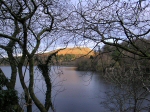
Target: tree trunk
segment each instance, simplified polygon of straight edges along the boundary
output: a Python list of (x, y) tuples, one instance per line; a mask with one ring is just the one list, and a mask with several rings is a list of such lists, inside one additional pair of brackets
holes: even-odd
[(32, 103), (32, 99), (31, 101), (30, 95), (28, 91), (28, 89), (24, 81), (24, 78), (22, 70), (22, 65), (19, 64), (18, 69), (20, 81), (25, 94), (25, 98), (27, 107), (27, 112), (32, 112), (32, 104), (31, 106)]
[(33, 56), (30, 57), (29, 55), (29, 77), (30, 75), (29, 89), (30, 95), (33, 100), (35, 104), (41, 112), (48, 112), (43, 105), (37, 98), (35, 95), (33, 86), (34, 84), (34, 65)]

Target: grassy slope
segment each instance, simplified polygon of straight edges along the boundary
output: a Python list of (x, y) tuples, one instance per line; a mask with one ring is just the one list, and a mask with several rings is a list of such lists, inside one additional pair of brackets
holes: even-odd
[(59, 51), (58, 54), (59, 55), (60, 55), (64, 54), (62, 55), (69, 54), (82, 55), (94, 55), (94, 52), (90, 50), (92, 49), (86, 48), (82, 48), (84, 47), (80, 48), (82, 47), (78, 47), (74, 48), (67, 48)]
[(90, 48), (84, 47), (77, 47), (73, 48), (66, 48), (61, 50), (57, 49), (59, 50), (56, 50), (46, 53), (43, 54), (47, 55), (54, 52), (58, 51), (57, 55), (63, 55), (68, 54), (81, 55), (94, 55), (94, 50), (93, 52)]

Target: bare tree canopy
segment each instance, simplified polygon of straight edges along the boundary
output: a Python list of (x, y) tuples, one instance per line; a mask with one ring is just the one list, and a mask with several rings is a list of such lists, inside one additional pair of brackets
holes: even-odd
[[(115, 51), (104, 56), (100, 55), (100, 57), (106, 62), (105, 65), (110, 65), (111, 62), (117, 62), (120, 68), (122, 67), (126, 68), (125, 62), (129, 62), (135, 59), (142, 60), (143, 62), (139, 61), (134, 65), (134, 67), (140, 64), (144, 65), (145, 60), (150, 60), (150, 0), (84, 0), (80, 0), (77, 5), (70, 6), (65, 0), (0, 0), (0, 57), (3, 57), (9, 64), (11, 68), (11, 76), (9, 80), (6, 73), (5, 75), (0, 68), (0, 90), (3, 91), (3, 86), (6, 86), (8, 91), (12, 91), (13, 95), (16, 94), (15, 89), (17, 73), (19, 75), (19, 79), (24, 92), (25, 103), (27, 112), (32, 112), (32, 102), (36, 105), (41, 112), (48, 112), (50, 109), (54, 111), (54, 108), (51, 99), (52, 84), (49, 70), (50, 72), (49, 66), (51, 65), (51, 61), (52, 56), (56, 56), (56, 52), (49, 55), (45, 60), (38, 57), (37, 53), (42, 50), (43, 52), (51, 46), (58, 38), (66, 36), (64, 40), (64, 44), (68, 44), (70, 42), (75, 42), (76, 45), (81, 41), (85, 41), (81, 43), (87, 44), (92, 41), (95, 45), (94, 48), (103, 44), (107, 44), (103, 47), (103, 51), (95, 54), (114, 50)], [(34, 90), (34, 85), (35, 71), (34, 67), (36, 63), (44, 79), (46, 85), (45, 100), (44, 105), (38, 98)], [(104, 66), (98, 55), (95, 62), (93, 55), (90, 59), (83, 60), (87, 66), (92, 60), (93, 62), (90, 66), (95, 66), (90, 70), (94, 70), (97, 62), (100, 62), (100, 66)], [(11, 109), (19, 112), (24, 111), (17, 99), (13, 107), (9, 108), (9, 112)], [(29, 84), (26, 83), (24, 79), (26, 74), (23, 69), (25, 67), (29, 72)], [(123, 84), (134, 85), (140, 80), (138, 79), (130, 83), (125, 79), (126, 80), (120, 80), (118, 81), (127, 81)], [(124, 72), (124, 76), (121, 75), (121, 78), (128, 75), (134, 76), (133, 70), (126, 72)], [(149, 91), (148, 84), (143, 81), (144, 82), (139, 83), (142, 85), (140, 91), (143, 90), (143, 86)], [(115, 80), (118, 75), (122, 74), (122, 70), (112, 75)], [(132, 58), (132, 59), (118, 60), (124, 56)], [(142, 74), (140, 78), (145, 76), (141, 73)], [(131, 88), (131, 91), (136, 88)], [(145, 64), (149, 64), (148, 62)]]
[[(43, 77), (50, 80), (45, 80), (47, 85), (47, 89), (45, 101), (45, 105), (44, 106), (36, 96), (34, 90), (34, 68), (35, 62), (34, 58), (36, 53), (38, 53), (40, 47), (44, 50), (45, 50), (58, 38), (53, 36), (57, 33), (58, 33), (58, 27), (59, 23), (65, 19), (65, 15), (66, 7), (67, 3), (65, 1), (61, 0), (57, 1), (53, 0), (1, 0), (0, 3), (0, 39), (1, 39), (0, 43), (0, 47), (1, 51), (4, 51), (4, 54), (1, 54), (2, 57), (8, 57), (8, 61), (11, 67), (12, 72), (11, 75), (11, 79), (6, 82), (7, 89), (15, 89), (16, 79), (17, 73), (19, 73), (19, 76), (21, 84), (25, 94), (25, 99), (27, 107), (27, 112), (32, 112), (32, 102), (36, 103), (35, 104), (41, 112), (47, 112), (50, 108), (54, 110), (51, 100), (51, 80), (49, 76), (51, 74), (47, 73), (46, 77), (44, 74)], [(24, 78), (26, 73), (23, 72), (23, 67), (28, 65), (29, 69), (29, 85), (25, 83), (25, 82)], [(6, 79), (7, 76), (1, 70), (1, 75)], [(23, 111), (19, 105), (18, 106), (18, 112)], [(16, 60), (16, 56), (20, 56), (17, 58)]]
[[(118, 111), (122, 112), (131, 111), (136, 112), (148, 110), (149, 112), (149, 106), (143, 107), (141, 102), (149, 101), (147, 97), (149, 94), (149, 77), (149, 73), (150, 50), (150, 40), (149, 42), (150, 34), (150, 0), (84, 0), (80, 0), (78, 4), (74, 8), (74, 9), (70, 15), (69, 19), (64, 26), (66, 32), (71, 33), (73, 38), (76, 38), (77, 41), (83, 41), (88, 40), (89, 42), (92, 41), (96, 44), (94, 47), (103, 48), (98, 50), (97, 54), (91, 62), (88, 58), (88, 61), (80, 60), (79, 65), (85, 66), (89, 65), (93, 67), (97, 71), (102, 71), (105, 78), (110, 82), (114, 82), (116, 86), (112, 91), (107, 93), (108, 99), (103, 103), (106, 110), (111, 112), (114, 111)], [(121, 88), (121, 91), (115, 91), (116, 88)], [(133, 102), (131, 104), (130, 100), (131, 98)], [(115, 105), (114, 108), (110, 106)], [(67, 25), (70, 27), (65, 27)], [(128, 102), (126, 106), (126, 101)]]
[[(150, 35), (150, 18), (149, 20), (150, 14), (149, 12), (150, 8), (150, 1), (148, 0), (140, 1), (142, 0), (132, 0), (134, 1), (129, 0), (125, 1), (121, 0), (106, 0), (108, 1), (102, 0), (94, 0), (96, 1), (88, 0), (89, 1), (84, 0), (86, 1), (81, 1), (74, 7), (75, 9), (72, 13), (70, 17), (70, 21), (67, 21), (67, 24), (69, 24), (69, 28), (68, 26), (67, 31), (71, 32), (75, 35), (74, 36), (94, 41), (96, 45), (100, 45), (102, 43), (121, 48), (129, 52), (139, 55), (139, 56), (149, 58), (149, 55), (136, 45), (135, 44), (135, 40), (142, 41), (144, 40), (142, 39), (148, 39)], [(130, 43), (133, 48), (134, 49), (128, 49), (126, 46)], [(125, 43), (121, 45), (120, 43)]]

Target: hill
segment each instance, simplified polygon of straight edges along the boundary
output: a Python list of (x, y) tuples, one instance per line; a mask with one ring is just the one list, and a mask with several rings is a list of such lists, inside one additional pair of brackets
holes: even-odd
[(48, 55), (52, 53), (57, 52), (57, 55), (68, 55), (69, 54), (79, 56), (86, 55), (91, 56), (89, 55), (94, 55), (94, 51), (87, 47), (73, 47), (75, 48), (71, 48), (59, 49), (55, 50), (42, 54), (44, 55)]
[(81, 55), (94, 55), (94, 51), (93, 51), (89, 48), (85, 47), (87, 48), (83, 47), (77, 47), (73, 48), (68, 48), (58, 51), (57, 55), (64, 55), (68, 54)]
[[(76, 47), (72, 48), (69, 48), (59, 49), (44, 53), (38, 55), (41, 57), (41, 60), (45, 60), (47, 58), (45, 57), (51, 56), (55, 56), (58, 58), (53, 57), (55, 58), (52, 58), (52, 60), (54, 64), (56, 63), (60, 65), (75, 66), (76, 63), (79, 58), (80, 57), (84, 56), (85, 57), (88, 59), (92, 56), (96, 55), (95, 54), (94, 51), (89, 48), (85, 47)], [(58, 60), (55, 60), (56, 59)]]
[[(89, 48), (85, 47), (73, 47), (75, 48), (71, 48), (59, 49), (44, 53), (39, 53), (35, 55), (41, 56), (40, 57), (42, 62), (43, 59), (43, 62), (46, 58), (47, 57), (51, 54), (57, 52), (57, 57), (59, 62), (69, 62), (69, 64), (73, 64), (69, 61), (71, 61), (81, 56), (85, 56), (90, 57), (92, 54), (92, 56), (94, 55), (94, 51)], [(9, 65), (7, 58), (0, 58), (0, 63), (1, 61), (0, 65)], [(19, 60), (20, 56), (18, 56), (17, 58), (16, 56), (16, 60), (18, 58)], [(35, 66), (37, 62), (35, 60)]]

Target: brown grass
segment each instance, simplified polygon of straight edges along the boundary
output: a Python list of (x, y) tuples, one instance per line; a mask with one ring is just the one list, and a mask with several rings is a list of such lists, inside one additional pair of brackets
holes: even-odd
[(94, 55), (94, 51), (93, 51), (90, 49), (86, 47), (87, 48), (83, 47), (77, 47), (73, 48), (67, 48), (59, 51), (58, 54), (59, 55), (71, 54), (78, 55)]
[(57, 55), (63, 55), (68, 54), (81, 55), (79, 56), (84, 55), (94, 55), (94, 51), (89, 48), (85, 47), (75, 47), (73, 48), (67, 48), (60, 50), (62, 49), (58, 49), (47, 53), (42, 54), (45, 56), (47, 55), (55, 52), (58, 51)]

